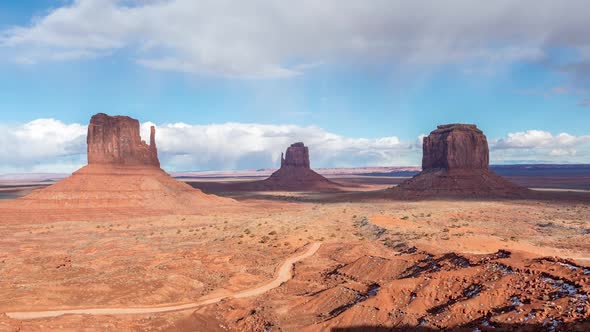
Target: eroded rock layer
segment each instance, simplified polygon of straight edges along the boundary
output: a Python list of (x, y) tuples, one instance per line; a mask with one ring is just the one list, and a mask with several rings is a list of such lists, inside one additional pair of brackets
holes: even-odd
[(302, 142), (298, 142), (293, 144), (287, 148), (286, 153), (281, 155), (281, 168), (286, 167), (301, 167), (309, 169), (310, 167), (309, 149)]
[(140, 128), (139, 121), (126, 116), (109, 116), (103, 113), (100, 113), (93, 116), (88, 127), (87, 143), (88, 147), (88, 164), (132, 165), (148, 165), (160, 167), (155, 140), (155, 127), (151, 126), (150, 141), (149, 145), (142, 141), (140, 135)]
[(441, 125), (428, 136), (424, 138), (423, 145), (423, 157), (422, 166), (423, 170), (438, 169), (487, 169), (489, 164), (489, 155), (487, 139), (481, 130), (477, 129), (476, 125), (460, 124), (451, 124), (449, 125)]

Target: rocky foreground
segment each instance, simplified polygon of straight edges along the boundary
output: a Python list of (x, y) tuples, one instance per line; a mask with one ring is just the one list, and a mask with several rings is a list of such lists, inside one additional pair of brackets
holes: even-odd
[[(531, 255), (503, 250), (483, 255), (450, 253), (436, 254), (419, 250), (414, 247), (398, 247), (398, 252), (358, 245), (331, 244), (321, 249), (318, 260), (322, 260), (327, 268), (307, 264), (299, 267), (296, 279), (286, 285), (281, 292), (272, 292), (264, 302), (263, 309), (239, 319), (232, 319), (231, 313), (247, 304), (232, 301), (198, 310), (189, 318), (179, 323), (186, 328), (199, 329), (206, 320), (210, 325), (227, 326), (237, 330), (263, 330), (272, 328), (297, 331), (367, 331), (459, 329), (488, 331), (509, 330), (530, 331), (549, 330), (584, 331), (590, 327), (590, 269), (567, 260), (552, 258), (536, 258)], [(219, 315), (219, 311), (230, 314)], [(270, 309), (278, 305), (278, 310)]]
[[(212, 205), (200, 213), (163, 216), (135, 215), (123, 220), (94, 220), (88, 217), (73, 221), (0, 223), (0, 294), (0, 331), (63, 331), (85, 329), (91, 331), (315, 331), (319, 330), (386, 331), (394, 329), (433, 331), (440, 328), (468, 331), (528, 330), (533, 331), (587, 331), (590, 311), (588, 305), (590, 254), (589, 228), (590, 205), (578, 202), (506, 201), (451, 201), (394, 202), (390, 201), (294, 203), (278, 201), (245, 200), (238, 209)], [(316, 242), (322, 243), (318, 251), (295, 264), (292, 279), (262, 294), (242, 299), (226, 299), (194, 309), (174, 312), (121, 315), (69, 315), (31, 320), (10, 318), (1, 313), (88, 308), (125, 308), (160, 307), (194, 303), (197, 299), (223, 297), (267, 284), (274, 279), (286, 260)]]

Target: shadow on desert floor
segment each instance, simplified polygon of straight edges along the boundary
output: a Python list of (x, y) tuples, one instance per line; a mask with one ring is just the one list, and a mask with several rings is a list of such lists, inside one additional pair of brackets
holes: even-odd
[[(483, 320), (480, 319), (454, 328), (444, 329), (446, 331), (480, 331), (484, 332), (489, 331), (523, 331), (527, 332), (550, 331), (590, 331), (590, 322), (576, 322), (565, 324), (549, 322), (545, 324), (490, 324), (486, 327), (481, 326)], [(341, 327), (336, 327), (329, 330), (332, 332), (403, 332), (407, 331), (420, 332), (428, 332), (441, 331), (437, 328), (403, 325), (405, 326), (390, 327), (363, 325), (365, 326)]]
[(519, 198), (474, 196), (443, 196), (433, 197), (429, 196), (419, 197), (405, 197), (397, 195), (393, 197), (390, 189), (386, 189), (367, 191), (350, 191), (328, 192), (290, 192), (268, 191), (217, 191), (204, 189), (189, 183), (193, 187), (201, 189), (205, 193), (231, 198), (239, 201), (252, 200), (265, 200), (270, 201), (293, 202), (321, 203), (323, 204), (382, 200), (408, 202), (415, 201), (443, 201), (447, 200), (460, 201), (487, 201), (491, 202), (500, 201), (553, 201), (576, 202), (590, 202), (590, 193), (577, 191), (549, 190), (545, 190), (541, 191), (531, 190), (528, 195)]

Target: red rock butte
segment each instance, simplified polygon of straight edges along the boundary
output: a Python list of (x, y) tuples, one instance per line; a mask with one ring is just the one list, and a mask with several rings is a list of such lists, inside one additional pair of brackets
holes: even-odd
[(300, 167), (310, 169), (309, 149), (302, 142), (298, 142), (293, 144), (287, 148), (286, 154), (281, 154), (281, 168), (286, 167)]
[(141, 139), (139, 131), (140, 128), (139, 121), (126, 116), (109, 116), (103, 113), (98, 113), (91, 118), (88, 128), (87, 142), (88, 158), (88, 164), (131, 165), (148, 165), (160, 167), (155, 140), (155, 127), (151, 126), (150, 139), (150, 144), (148, 145)]
[(428, 136), (424, 138), (423, 145), (423, 153), (422, 170), (439, 169), (488, 169), (489, 163), (489, 153), (487, 139), (483, 132), (474, 125), (464, 124), (452, 124), (448, 125), (441, 125)]
[(331, 181), (312, 170), (310, 166), (309, 149), (301, 142), (297, 142), (288, 147), (285, 154), (281, 156), (281, 168), (275, 172), (267, 179), (262, 181), (263, 185), (267, 188), (273, 190), (298, 191), (305, 191), (312, 190), (323, 191), (338, 190), (339, 185)]
[(474, 124), (449, 124), (440, 126), (423, 139), (423, 147), (422, 172), (392, 190), (398, 196), (403, 197), (447, 195), (456, 196), (483, 196), (516, 197), (525, 195), (529, 190), (518, 186), (497, 175), (489, 170), (489, 150), (486, 136)]
[(310, 164), (309, 149), (301, 141), (288, 146), (286, 153), (281, 155), (281, 167), (268, 178), (264, 180), (241, 184), (230, 187), (235, 190), (270, 191), (339, 191), (341, 186), (329, 180), (311, 169)]
[(100, 113), (92, 117), (88, 129), (88, 165), (83, 167), (67, 178), (44, 189), (37, 190), (26, 196), (6, 204), (0, 204), (0, 213), (4, 214), (6, 220), (22, 220), (33, 221), (59, 218), (65, 220), (83, 220), (89, 217), (94, 219), (107, 218), (157, 215), (166, 214), (192, 213), (206, 206), (210, 207), (216, 203), (224, 204), (235, 202), (230, 199), (205, 194), (201, 191), (174, 179), (161, 169), (157, 154), (155, 138), (155, 127), (151, 128), (150, 144), (141, 141), (138, 120), (123, 116), (110, 116)]

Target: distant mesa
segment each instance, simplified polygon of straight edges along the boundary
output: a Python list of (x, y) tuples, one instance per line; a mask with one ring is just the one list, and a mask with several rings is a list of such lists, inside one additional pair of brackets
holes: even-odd
[(155, 127), (151, 126), (150, 139), (150, 144), (148, 145), (141, 139), (139, 130), (140, 126), (138, 120), (125, 116), (109, 116), (103, 113), (98, 113), (91, 118), (88, 128), (87, 142), (88, 158), (88, 164), (131, 165), (148, 165), (160, 167), (155, 140)]
[(174, 179), (160, 168), (155, 139), (155, 127), (151, 128), (149, 145), (141, 140), (139, 132), (139, 121), (125, 116), (110, 116), (100, 113), (92, 116), (88, 129), (88, 164), (61, 181), (44, 189), (38, 190), (7, 205), (0, 205), (0, 212), (8, 219), (44, 220), (54, 217), (82, 220), (91, 215), (92, 219), (120, 217), (159, 215), (171, 213), (189, 213), (214, 203), (234, 203), (231, 199), (205, 194), (201, 191)]
[(309, 151), (308, 147), (301, 142), (297, 142), (289, 146), (284, 154), (281, 155), (281, 167), (266, 179), (257, 181), (238, 183), (232, 183), (214, 186), (208, 185), (202, 186), (204, 190), (229, 191), (316, 191), (320, 192), (341, 191), (341, 185), (331, 181), (311, 169)]
[(392, 189), (396, 195), (404, 197), (443, 195), (462, 196), (487, 196), (510, 197), (522, 196), (527, 193), (528, 189), (520, 187), (497, 175), (489, 170), (489, 150), (486, 136), (473, 124), (448, 124), (438, 126), (436, 130), (432, 131), (429, 136), (424, 138), (423, 147), (422, 172)]
[(301, 142), (297, 142), (288, 147), (285, 154), (281, 156), (281, 165), (280, 169), (273, 173), (268, 179), (261, 181), (261, 185), (265, 190), (286, 191), (307, 191), (312, 190), (323, 191), (338, 190), (340, 186), (312, 170), (310, 164), (309, 149)]

